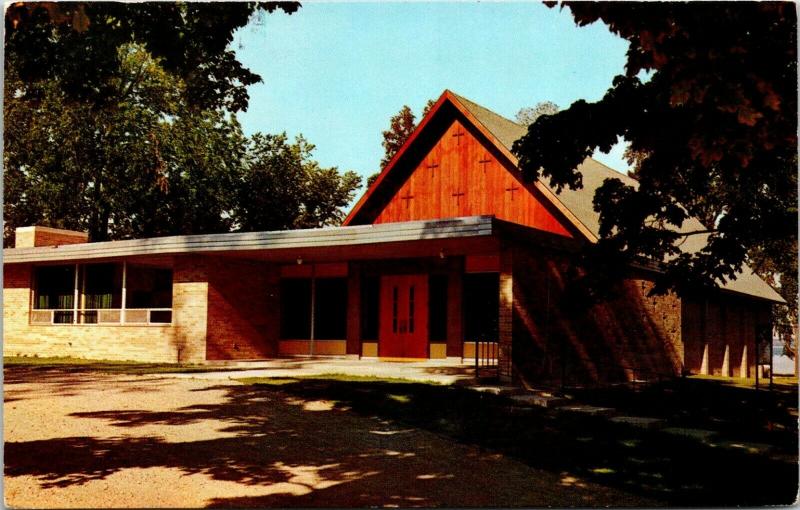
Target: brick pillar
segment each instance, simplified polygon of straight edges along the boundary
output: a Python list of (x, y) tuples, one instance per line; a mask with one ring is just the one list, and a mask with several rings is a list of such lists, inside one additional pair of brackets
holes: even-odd
[(510, 251), (504, 251), (501, 255), (501, 264), (499, 276), (499, 304), (498, 339), (499, 349), (498, 360), (500, 381), (511, 382), (513, 378), (513, 364), (512, 351), (513, 333), (512, 329), (513, 315), (513, 290), (512, 259)]
[(745, 342), (742, 350), (742, 354), (741, 361), (739, 371), (739, 377), (746, 378), (751, 377), (748, 368), (748, 346)]
[(206, 349), (208, 306), (208, 269), (206, 261), (202, 257), (190, 256), (176, 257), (173, 278), (173, 317), (174, 333), (173, 344), (175, 355), (175, 361), (184, 362), (197, 362), (206, 360)]
[(723, 376), (727, 377), (731, 377), (730, 356), (730, 347), (726, 339), (723, 358), (721, 371)]
[(361, 355), (361, 319), (360, 315), (361, 309), (361, 273), (358, 264), (350, 264), (348, 276), (347, 326), (346, 353), (352, 355)]

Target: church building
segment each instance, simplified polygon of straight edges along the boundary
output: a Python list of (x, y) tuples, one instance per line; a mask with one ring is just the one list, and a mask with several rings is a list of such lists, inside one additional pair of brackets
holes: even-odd
[[(544, 181), (524, 182), (510, 147), (527, 129), (447, 90), (355, 206), (341, 227), (286, 231), (181, 236), (89, 243), (85, 233), (36, 226), (17, 229), (15, 247), (3, 251), (3, 352), (5, 356), (55, 356), (159, 362), (204, 362), (212, 360), (253, 360), (284, 356), (347, 356), (391, 361), (448, 358), (490, 366), (502, 380), (520, 383), (597, 380), (618, 381), (672, 377), (690, 373), (754, 378), (760, 337), (770, 338), (772, 305), (785, 301), (746, 266), (739, 277), (707, 295), (683, 298), (673, 294), (650, 296), (655, 270), (632, 266), (612, 298), (582, 307), (571, 303), (565, 293), (581, 247), (598, 240), (599, 219), (591, 204), (595, 190), (607, 178), (636, 181), (589, 158), (581, 166), (584, 188), (556, 193)], [(693, 235), (682, 249), (700, 250), (705, 240)], [(696, 221), (684, 226), (695, 231)]]

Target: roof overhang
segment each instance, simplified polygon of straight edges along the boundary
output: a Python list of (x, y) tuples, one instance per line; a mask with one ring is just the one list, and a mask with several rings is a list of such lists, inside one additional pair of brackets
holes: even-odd
[[(4, 264), (71, 262), (134, 257), (145, 257), (190, 254), (210, 254), (272, 259), (293, 257), (301, 253), (323, 255), (327, 254), (353, 259), (380, 256), (403, 255), (403, 246), (438, 251), (440, 246), (452, 247), (457, 242), (464, 246), (464, 241), (496, 241), (497, 221), (491, 216), (475, 216), (451, 219), (284, 231), (178, 236), (30, 248), (3, 249)], [(490, 246), (485, 242), (479, 246)]]

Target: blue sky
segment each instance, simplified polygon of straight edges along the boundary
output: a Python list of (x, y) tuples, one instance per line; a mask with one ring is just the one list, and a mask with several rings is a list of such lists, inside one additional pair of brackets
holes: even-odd
[[(577, 99), (598, 100), (610, 86), (613, 77), (622, 72), (628, 43), (610, 33), (602, 23), (577, 28), (568, 12), (534, 3), (306, 3), (293, 15), (277, 13), (262, 16), (237, 32), (232, 46), (244, 65), (261, 75), (265, 82), (250, 87), (250, 108), (239, 116), (246, 134), (287, 132), (291, 136), (301, 133), (316, 146), (315, 158), (324, 166), (335, 166), (367, 176), (377, 171), (383, 154), (381, 131), (387, 129), (390, 118), (406, 103), (418, 116), (427, 100), (437, 98), (446, 87), (512, 120), (519, 109), (548, 99), (565, 108)], [(619, 145), (608, 155), (597, 154), (599, 160), (619, 170), (627, 169)]]

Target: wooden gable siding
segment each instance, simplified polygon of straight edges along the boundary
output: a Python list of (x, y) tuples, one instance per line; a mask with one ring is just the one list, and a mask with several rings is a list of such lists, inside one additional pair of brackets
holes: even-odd
[(556, 216), (535, 187), (525, 184), (514, 175), (500, 155), (493, 151), (456, 118), (375, 218), (374, 223), (384, 223), (445, 218), (478, 215), (493, 215), (500, 219), (570, 237), (570, 232)]

